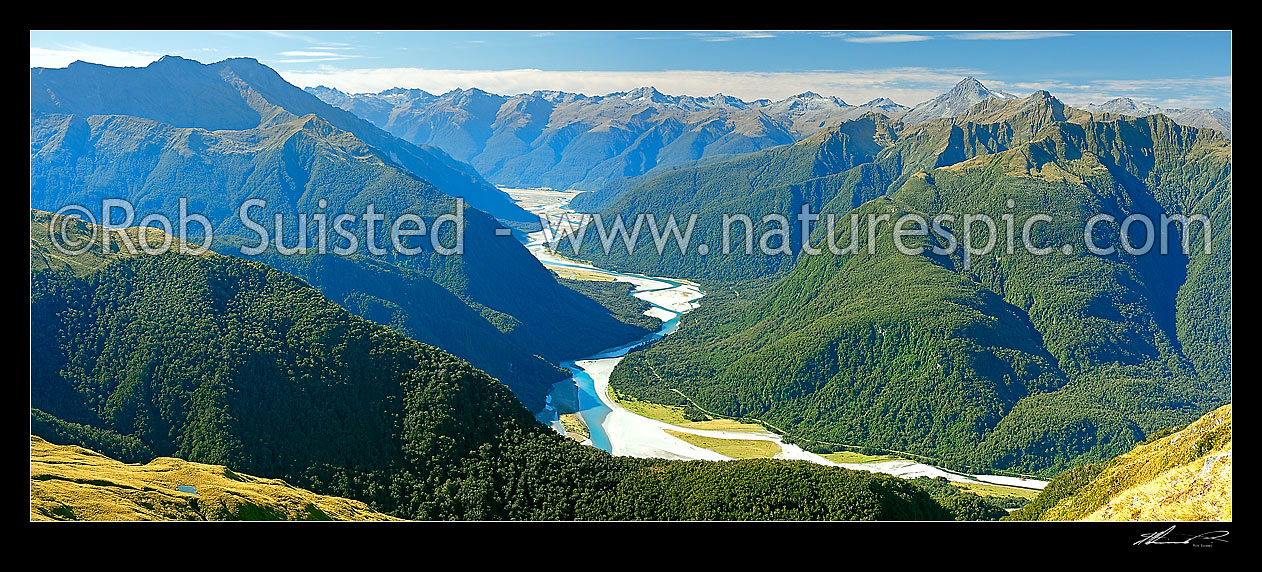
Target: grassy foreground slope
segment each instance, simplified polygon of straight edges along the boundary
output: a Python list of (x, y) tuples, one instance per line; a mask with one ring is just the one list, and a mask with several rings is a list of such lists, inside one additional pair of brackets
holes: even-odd
[(1232, 406), (1228, 404), (1206, 415), (1183, 429), (1164, 436), (1157, 435), (1133, 450), (1108, 462), (1076, 468), (1054, 479), (1043, 492), (1028, 505), (1008, 517), (1014, 520), (1143, 520), (1164, 521), (1187, 520), (1231, 520), (1232, 442)]
[[(275, 479), (267, 479), (234, 472), (223, 466), (195, 463), (163, 456), (144, 464), (127, 464), (78, 446), (54, 444), (31, 435), (31, 520), (394, 520), (391, 516), (372, 510), (362, 502), (316, 494)], [(180, 486), (193, 488), (188, 492), (178, 490)]]

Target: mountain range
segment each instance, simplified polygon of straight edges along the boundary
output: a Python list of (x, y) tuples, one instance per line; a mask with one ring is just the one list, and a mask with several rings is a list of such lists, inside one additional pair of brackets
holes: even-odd
[(1231, 121), (1232, 113), (1221, 108), (1204, 109), (1190, 108), (1164, 108), (1148, 103), (1138, 102), (1130, 98), (1124, 97), (1112, 99), (1102, 104), (1088, 104), (1081, 107), (1085, 110), (1095, 113), (1113, 113), (1133, 117), (1142, 117), (1162, 113), (1181, 125), (1210, 128), (1223, 133), (1230, 139), (1232, 135)]
[[(539, 91), (514, 95), (498, 95), (475, 88), (432, 94), (420, 89), (393, 88), (376, 93), (349, 94), (322, 85), (305, 89), (329, 104), (349, 111), (407, 141), (439, 147), (457, 159), (468, 162), (491, 181), (499, 185), (594, 190), (634, 177), (693, 162), (765, 149), (798, 141), (826, 127), (873, 112), (910, 124), (957, 116), (984, 99), (1020, 99), (1005, 91), (989, 89), (974, 77), (966, 77), (946, 93), (910, 108), (883, 97), (858, 105), (809, 91), (777, 101), (762, 99), (748, 101), (722, 94), (706, 97), (664, 95), (650, 86), (598, 96), (556, 91)], [(1219, 110), (1170, 110), (1178, 123), (1224, 130), (1230, 137), (1230, 113)], [(1219, 123), (1225, 113), (1225, 127)]]
[(872, 111), (898, 116), (907, 109), (885, 98), (857, 106), (809, 91), (776, 102), (764, 99), (749, 102), (719, 93), (711, 97), (667, 96), (650, 87), (598, 96), (550, 91), (505, 96), (474, 89), (458, 89), (437, 96), (418, 89), (393, 89), (374, 94), (346, 94), (333, 88), (319, 87), (306, 89), (331, 104), (350, 111), (408, 141), (438, 146), (456, 158), (470, 163), (495, 184), (596, 190), (610, 181), (710, 157), (755, 151), (800, 140), (828, 125)]
[[(190, 211), (206, 215), (214, 228), (213, 247), (233, 253), (258, 241), (236, 212), (248, 198), (266, 200), (267, 206), (252, 212), (253, 221), (268, 221), (281, 216), (284, 244), (298, 244), (298, 216), (303, 213), (362, 213), (370, 203), (389, 220), (404, 212), (429, 218), (455, 210), (456, 197), (466, 198), (464, 255), (444, 256), (430, 250), (411, 256), (279, 256), (273, 244), (258, 257), (299, 275), (357, 314), (401, 329), (414, 338), (455, 352), (505, 381), (533, 411), (542, 409), (549, 386), (566, 375), (552, 363), (585, 355), (644, 334), (643, 328), (621, 323), (603, 306), (557, 282), (514, 237), (495, 234), (504, 223), (536, 228), (539, 222), (466, 166), (434, 148), (409, 144), (285, 82), (277, 73), (252, 59), (239, 58), (208, 64), (168, 56), (143, 68), (116, 68), (78, 62), (62, 69), (31, 69), (31, 206), (52, 211), (69, 204), (85, 205), (98, 214), (102, 198), (126, 198), (141, 216), (157, 212), (178, 220), (180, 199), (187, 198)], [(359, 243), (364, 245), (366, 225), (356, 225)], [(314, 223), (308, 230), (310, 245), (316, 244)]]

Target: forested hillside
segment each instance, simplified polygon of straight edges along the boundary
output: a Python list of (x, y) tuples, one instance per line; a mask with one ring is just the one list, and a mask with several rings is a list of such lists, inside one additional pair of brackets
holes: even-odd
[(64, 444), (110, 443), (139, 461), (149, 454), (229, 467), (254, 475), (277, 478), (314, 492), (363, 501), (375, 510), (406, 518), (444, 519), (705, 518), (732, 519), (931, 519), (952, 517), (915, 485), (895, 478), (798, 462), (754, 461), (719, 463), (621, 459), (566, 439), (539, 424), (499, 382), (454, 356), (351, 314), (298, 279), (260, 263), (219, 255), (104, 256), (76, 271), (51, 262), (32, 247), (32, 412), (35, 435)]
[[(1230, 400), (1231, 145), (1220, 133), (1178, 125), (1161, 115), (1140, 119), (1097, 118), (1062, 106), (1042, 93), (1026, 100), (982, 102), (961, 118), (901, 134), (898, 142), (877, 152), (877, 162), (786, 189), (822, 186), (815, 196), (833, 196), (823, 212), (856, 213), (865, 225), (869, 215), (889, 215), (871, 255), (862, 224), (856, 254), (834, 255), (825, 250), (826, 230), (817, 224), (810, 242), (824, 254), (797, 257), (765, 295), (750, 302), (718, 288), (677, 334), (621, 362), (610, 381), (619, 394), (682, 405), (676, 390), (724, 416), (764, 418), (809, 447), (870, 446), (925, 455), (957, 468), (1016, 470), (1050, 475), (1069, 466), (1108, 459), (1129, 450), (1150, 432), (1189, 421)], [(1174, 224), (1169, 234), (1170, 254), (1087, 254), (1082, 237), (1087, 217), (1107, 213), (1120, 221), (1133, 212), (1147, 214), (1156, 224), (1161, 214), (1203, 215), (1210, 221), (1211, 255), (1203, 252), (1207, 230), (1198, 222), (1187, 235), (1192, 255), (1182, 255), (1183, 229)], [(999, 224), (995, 251), (965, 261), (962, 248), (944, 256), (931, 250), (948, 246), (939, 234), (904, 239), (907, 245), (928, 247), (919, 256), (898, 253), (891, 237), (892, 222), (908, 212), (928, 219), (947, 212), (958, 239), (962, 214), (986, 213)], [(1072, 254), (1031, 255), (1021, 244), (1022, 218), (1033, 213), (1048, 213), (1053, 221), (1034, 226), (1033, 246), (1071, 244)], [(854, 173), (891, 165), (921, 165), (907, 174), (877, 177), (896, 186), (863, 185)], [(1008, 254), (1001, 214), (1017, 214), (1015, 251)], [(1101, 224), (1095, 232), (1098, 247), (1118, 246), (1117, 229)], [(848, 215), (833, 236), (834, 245), (851, 245)], [(730, 271), (730, 266), (707, 264), (671, 270)], [(745, 262), (745, 272), (776, 269), (775, 265)], [(769, 165), (771, 152), (744, 160)], [(620, 204), (644, 198), (631, 190)], [(934, 133), (943, 135), (943, 148), (931, 143)], [(974, 125), (969, 118), (999, 122)]]
[[(806, 205), (811, 213), (836, 215), (838, 228), (850, 221), (846, 214), (866, 201), (895, 191), (915, 174), (978, 156), (1000, 152), (1031, 141), (1051, 125), (1092, 121), (1093, 115), (1065, 106), (1046, 92), (1038, 92), (1025, 99), (987, 99), (958, 116), (910, 125), (873, 113), (825, 129), (795, 144), (733, 158), (687, 166), (576, 197), (576, 209), (600, 213), (607, 227), (620, 215), (629, 229), (639, 214), (653, 213), (660, 228), (670, 214), (683, 226), (693, 212), (698, 216), (692, 244), (708, 244), (711, 255), (699, 256), (694, 249), (682, 254), (672, 245), (659, 257), (647, 228), (640, 233), (635, 252), (628, 254), (619, 241), (611, 252), (605, 253), (594, 232), (584, 241), (583, 257), (617, 268), (654, 274), (725, 280), (741, 280), (787, 270), (801, 253), (801, 224), (796, 217)], [(722, 254), (723, 216), (743, 215), (752, 219), (752, 253), (745, 254), (746, 226), (738, 222), (732, 225), (729, 254)], [(761, 221), (765, 215), (781, 215), (787, 219), (788, 247), (780, 253), (781, 239), (772, 236), (768, 242), (769, 255), (759, 248), (763, 233), (779, 226)], [(825, 232), (826, 218), (813, 223), (814, 232)]]

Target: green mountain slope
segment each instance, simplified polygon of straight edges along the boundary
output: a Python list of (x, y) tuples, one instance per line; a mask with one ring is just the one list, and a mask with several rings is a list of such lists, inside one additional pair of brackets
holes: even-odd
[[(542, 407), (548, 387), (546, 383), (569, 377), (569, 373), (533, 352), (542, 351), (542, 345), (519, 334), (501, 331), (492, 321), (506, 320), (516, 322), (513, 318), (464, 300), (433, 282), (421, 272), (365, 256), (282, 256), (270, 251), (260, 255), (249, 257), (301, 278), (356, 315), (396, 329), (415, 340), (439, 347), (464, 359), (502, 381), (530, 408)], [(241, 256), (235, 246), (226, 241), (218, 250), (223, 254)], [(547, 351), (555, 360), (561, 355)]]
[[(581, 257), (599, 261), (603, 265), (651, 274), (733, 279), (743, 279), (777, 272), (792, 264), (793, 256), (765, 256), (758, 251), (756, 237), (754, 256), (743, 255), (744, 226), (736, 224), (731, 255), (718, 255), (722, 242), (722, 214), (746, 214), (755, 222), (755, 238), (764, 228), (757, 223), (763, 214), (781, 213), (792, 218), (801, 204), (813, 204), (815, 213), (835, 195), (830, 187), (793, 185), (872, 162), (877, 154), (897, 136), (893, 131), (897, 123), (879, 114), (873, 113), (822, 131), (798, 143), (724, 161), (668, 171), (624, 192), (600, 213), (608, 228), (620, 214), (629, 230), (639, 213), (654, 213), (660, 228), (672, 214), (682, 228), (692, 213), (699, 214), (693, 244), (708, 244), (716, 255), (704, 258), (693, 251), (681, 253), (672, 243), (661, 256), (655, 251), (649, 229), (642, 229), (636, 251), (629, 256), (619, 241), (611, 252), (604, 253), (594, 228), (586, 239)], [(795, 221), (789, 228), (794, 249), (800, 242), (800, 226)]]
[[(246, 199), (262, 199), (268, 204), (249, 213), (287, 246), (299, 245), (299, 213), (362, 214), (369, 203), (390, 220), (400, 213), (420, 214), (432, 225), (436, 216), (455, 211), (455, 199), (426, 177), (442, 169), (404, 157), (407, 145), (287, 84), (256, 62), (230, 60), (209, 66), (186, 61), (163, 61), (146, 68), (126, 70), (83, 64), (60, 70), (35, 70), (32, 77), (45, 91), (32, 99), (31, 206), (52, 211), (68, 204), (82, 204), (97, 212), (103, 198), (124, 198), (135, 206), (138, 218), (157, 212), (178, 220), (180, 198), (188, 198), (188, 210), (208, 216), (217, 238), (212, 246), (222, 251), (257, 244), (258, 237), (237, 214)], [(375, 264), (364, 260), (292, 261), (273, 252), (262, 255), (271, 262), (299, 274), (349, 308), (458, 353), (505, 380), (532, 409), (542, 409), (545, 391), (563, 374), (548, 363), (578, 357), (640, 337), (645, 330), (619, 321), (597, 303), (560, 285), (515, 239), (494, 234), (501, 223), (481, 211), (465, 208), (464, 255), (440, 256), (425, 240), (423, 254), (375, 257)], [(143, 91), (158, 102), (139, 110), (123, 95)], [(317, 222), (308, 217), (306, 238), (312, 250), (319, 245)], [(365, 252), (366, 223), (349, 224)], [(202, 105), (215, 114), (186, 116), (189, 103)], [(129, 113), (217, 128), (182, 127)], [(98, 97), (84, 95), (116, 84), (130, 86)], [(233, 113), (249, 115), (254, 126), (232, 123)], [(378, 226), (377, 244), (388, 244), (384, 230)], [(454, 245), (448, 224), (442, 244)], [(330, 250), (339, 237), (326, 229)], [(368, 139), (337, 126), (339, 122), (356, 129)], [(199, 224), (190, 226), (194, 239), (202, 233)], [(294, 115), (310, 109), (329, 115)], [(277, 233), (274, 216), (282, 217), (281, 233)], [(398, 308), (410, 308), (404, 321)], [(46, 108), (76, 113), (45, 113)]]
[[(906, 125), (874, 112), (823, 130), (795, 144), (724, 160), (700, 163), (606, 187), (602, 191), (577, 196), (572, 205), (582, 212), (599, 212), (608, 225), (620, 214), (630, 228), (638, 214), (653, 213), (660, 227), (670, 214), (683, 226), (691, 214), (698, 214), (692, 251), (682, 255), (674, 246), (658, 256), (649, 231), (641, 232), (635, 253), (629, 255), (621, 245), (606, 254), (594, 236), (585, 240), (583, 257), (617, 268), (651, 274), (687, 276), (722, 280), (739, 280), (782, 272), (791, 267), (801, 251), (801, 224), (796, 218), (804, 205), (813, 213), (841, 215), (869, 200), (895, 191), (916, 173), (960, 162), (976, 156), (1000, 152), (1033, 140), (1046, 128), (1058, 123), (1091, 121), (1092, 115), (1065, 106), (1046, 92), (1037, 92), (1028, 98), (1008, 100), (988, 99), (956, 117)], [(763, 216), (778, 214), (788, 219), (788, 252), (764, 254), (758, 247), (761, 234), (777, 225), (760, 221)], [(754, 222), (752, 254), (744, 254), (745, 227), (741, 224), (732, 225), (730, 254), (721, 255), (723, 215), (746, 215)], [(707, 244), (712, 254), (698, 257), (694, 245)], [(773, 237), (767, 245), (776, 251), (782, 242)], [(817, 232), (825, 222), (813, 224)]]
[[(1161, 116), (1138, 120), (1057, 120), (1058, 114), (1024, 113), (1026, 101), (1005, 103), (1035, 133), (1027, 143), (1011, 137), (1001, 150), (911, 176), (889, 195), (867, 200), (854, 211), (865, 222), (868, 215), (955, 214), (957, 235), (963, 213), (988, 213), (1000, 226), (996, 252), (964, 262), (960, 248), (950, 255), (897, 253), (887, 221), (870, 256), (863, 225), (857, 254), (801, 256), (764, 296), (749, 302), (719, 290), (671, 337), (621, 362), (610, 383), (622, 395), (680, 404), (679, 390), (708, 409), (736, 417), (748, 416), (771, 421), (808, 446), (866, 445), (933, 457), (951, 466), (1043, 472), (1109, 458), (1128, 450), (1149, 432), (1188, 421), (1230, 400), (1230, 143), (1215, 132), (1180, 126)], [(1212, 254), (1201, 253), (1205, 230), (1197, 224), (1189, 235), (1192, 256), (1182, 256), (1178, 228), (1170, 234), (1171, 255), (1086, 254), (1082, 236), (1085, 220), (1099, 211), (1123, 220), (1129, 213), (1204, 215), (1212, 222)], [(1073, 255), (1031, 256), (1017, 239), (1014, 254), (1006, 253), (1001, 213), (1048, 213), (1054, 221), (1035, 227), (1035, 245), (1074, 245)], [(824, 212), (847, 212), (853, 196), (840, 192)], [(947, 246), (940, 236), (909, 238), (908, 245)], [(1101, 247), (1118, 243), (1101, 225), (1096, 241)], [(850, 228), (843, 224), (834, 244), (850, 245)], [(818, 226), (811, 243), (822, 249), (826, 233)]]

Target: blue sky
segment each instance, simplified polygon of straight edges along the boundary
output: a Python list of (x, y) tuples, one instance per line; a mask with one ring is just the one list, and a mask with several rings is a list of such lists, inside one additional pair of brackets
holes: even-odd
[(809, 90), (842, 98), (854, 105), (882, 95), (911, 106), (946, 90), (963, 76), (973, 75), (989, 86), (1021, 95), (1044, 88), (1068, 103), (1081, 104), (1125, 96), (1168, 107), (1231, 107), (1231, 36), (1229, 32), (947, 32), (943, 31), (829, 32), (748, 31), (738, 32), (624, 31), (619, 32), (535, 31), (332, 32), (328, 31), (197, 31), (155, 32), (31, 31), (31, 66), (61, 67), (77, 59), (112, 65), (142, 66), (167, 53), (207, 62), (242, 56), (255, 57), (298, 86), (326, 85), (352, 92), (373, 91), (399, 86), (440, 93), (457, 87), (476, 87), (503, 94), (550, 88), (598, 95), (650, 84), (669, 94), (710, 95), (720, 92), (746, 99), (779, 98)]

